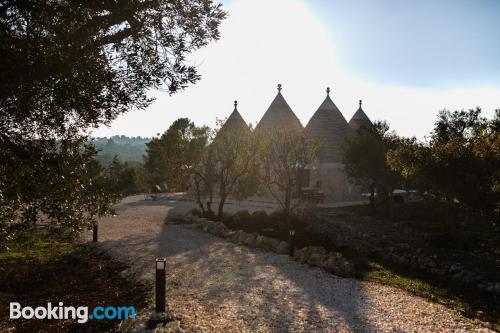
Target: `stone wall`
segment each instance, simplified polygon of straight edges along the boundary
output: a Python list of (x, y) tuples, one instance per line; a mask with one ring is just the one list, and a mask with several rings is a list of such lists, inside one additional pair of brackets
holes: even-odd
[(345, 173), (343, 164), (339, 163), (318, 163), (311, 172), (310, 181), (310, 187), (319, 187), (325, 194), (325, 199), (328, 201), (344, 201), (360, 199), (361, 197), (361, 190), (356, 186), (350, 183)]

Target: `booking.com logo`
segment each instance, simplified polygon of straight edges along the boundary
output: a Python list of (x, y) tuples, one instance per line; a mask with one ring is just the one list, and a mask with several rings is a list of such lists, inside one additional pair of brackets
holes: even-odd
[(76, 319), (78, 323), (85, 323), (89, 320), (116, 319), (134, 319), (136, 315), (135, 307), (131, 306), (109, 306), (105, 307), (101, 306), (97, 306), (93, 308), (90, 315), (88, 306), (80, 306), (76, 307), (72, 306), (64, 306), (63, 302), (59, 302), (57, 306), (53, 306), (50, 302), (45, 306), (39, 306), (35, 308), (28, 306), (22, 307), (20, 303), (16, 302), (10, 302), (10, 319), (34, 319)]

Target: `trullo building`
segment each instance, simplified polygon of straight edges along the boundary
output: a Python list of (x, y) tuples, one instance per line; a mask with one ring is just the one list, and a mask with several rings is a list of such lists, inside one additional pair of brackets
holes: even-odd
[[(307, 168), (302, 185), (309, 188), (314, 188), (323, 193), (326, 201), (344, 201), (359, 198), (361, 191), (349, 182), (345, 173), (342, 161), (342, 147), (344, 140), (355, 134), (356, 130), (362, 126), (371, 126), (372, 123), (361, 107), (362, 103), (359, 100), (359, 107), (348, 123), (330, 96), (330, 88), (327, 88), (325, 99), (311, 117), (305, 129), (281, 93), (282, 87), (279, 83), (278, 93), (254, 130), (268, 132), (281, 128), (286, 128), (293, 132), (300, 133), (305, 130), (310, 145), (320, 139), (321, 143), (315, 164)], [(232, 127), (246, 124), (235, 105), (235, 109), (224, 125)]]

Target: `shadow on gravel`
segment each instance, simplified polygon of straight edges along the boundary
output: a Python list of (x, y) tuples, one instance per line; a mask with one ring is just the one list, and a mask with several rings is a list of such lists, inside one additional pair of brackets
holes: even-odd
[[(167, 257), (167, 307), (175, 300), (185, 302), (194, 300), (202, 306), (201, 311), (212, 320), (217, 321), (224, 317), (229, 329), (244, 329), (248, 331), (268, 330), (274, 332), (299, 331), (377, 331), (364, 318), (362, 311), (363, 290), (353, 286), (352, 280), (339, 278), (316, 269), (311, 269), (294, 261), (285, 255), (277, 255), (260, 250), (232, 244), (224, 240), (198, 230), (193, 225), (180, 225), (162, 224), (158, 233), (135, 233), (131, 230), (130, 235), (121, 239), (103, 241), (102, 245), (116, 253), (120, 257), (134, 266), (137, 271), (150, 279), (154, 277), (154, 257)], [(173, 205), (164, 220), (168, 222), (168, 216), (186, 212), (186, 205)], [(143, 201), (128, 204), (128, 206), (144, 205)]]
[(165, 198), (159, 198), (154, 200), (150, 198), (142, 198), (142, 199), (135, 201), (124, 203), (120, 205), (121, 207), (130, 208), (144, 206), (164, 206), (168, 205), (170, 201), (173, 201), (171, 199)]
[[(256, 249), (230, 244), (223, 240), (197, 230), (190, 226), (166, 225), (157, 239), (159, 244), (157, 255), (167, 257), (169, 269), (175, 272), (175, 276), (168, 276), (169, 294), (182, 296), (182, 290), (196, 290), (196, 296), (206, 308), (207, 312), (217, 312), (221, 315), (228, 315), (237, 320), (242, 320), (245, 329), (249, 331), (268, 330), (275, 332), (300, 331), (348, 330), (357, 331), (376, 331), (364, 320), (361, 312), (362, 289), (352, 287), (351, 280), (336, 277), (323, 272), (318, 269), (312, 269), (297, 263), (284, 255), (277, 255)], [(197, 233), (196, 241), (191, 241), (188, 233)]]

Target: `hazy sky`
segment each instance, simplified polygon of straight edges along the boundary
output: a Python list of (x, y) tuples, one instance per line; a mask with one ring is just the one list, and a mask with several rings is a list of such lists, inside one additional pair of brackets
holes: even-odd
[(276, 94), (276, 84), (282, 83), (284, 97), (305, 126), (324, 98), (327, 85), (332, 89), (331, 97), (348, 121), (358, 107), (358, 100), (362, 98), (364, 111), (373, 120), (384, 119), (401, 135), (424, 137), (432, 129), (437, 112), (443, 108), (460, 109), (481, 106), (486, 116), (491, 116), (500, 105), (500, 1), (491, 0), (269, 0), (232, 0), (223, 2), (229, 16), (221, 28), (221, 39), (193, 55), (192, 61), (198, 65), (202, 80), (170, 98), (166, 92), (150, 91), (157, 99), (147, 110), (132, 111), (119, 117), (110, 127), (102, 127), (94, 132), (94, 136), (108, 136), (116, 134), (151, 136), (164, 131), (178, 117), (188, 117), (198, 125), (214, 126), (216, 118), (225, 118), (232, 112), (234, 100), (238, 100), (238, 109), (247, 122), (255, 124), (262, 116)]

